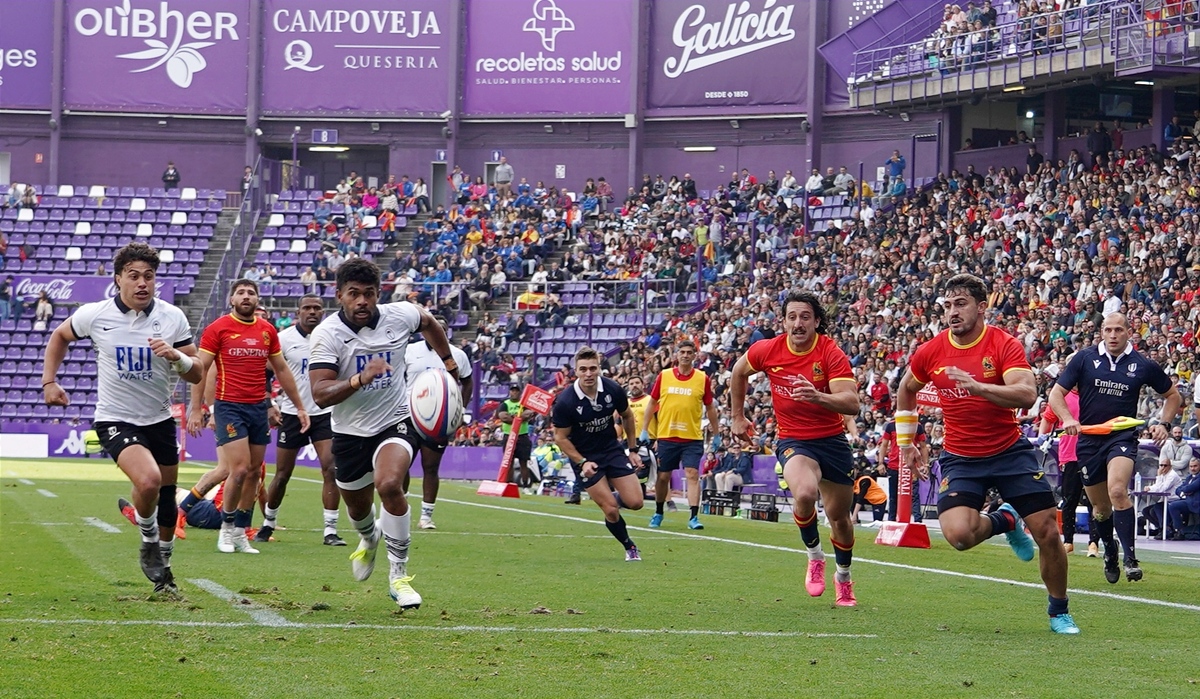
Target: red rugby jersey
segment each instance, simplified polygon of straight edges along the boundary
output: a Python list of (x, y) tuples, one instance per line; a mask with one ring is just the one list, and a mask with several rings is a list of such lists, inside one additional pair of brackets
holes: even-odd
[(773, 407), (778, 429), (778, 437), (782, 439), (815, 439), (844, 434), (842, 415), (810, 403), (797, 401), (791, 398), (791, 391), (797, 386), (799, 377), (807, 379), (820, 391), (831, 394), (830, 383), (837, 381), (855, 381), (847, 356), (834, 341), (823, 335), (818, 335), (811, 348), (804, 352), (796, 352), (789, 346), (787, 335), (782, 334), (774, 338), (755, 342), (747, 352), (747, 360), (753, 370), (765, 372), (770, 380)]
[(251, 322), (242, 321), (231, 314), (226, 314), (208, 326), (201, 337), (200, 350), (216, 356), (216, 399), (229, 402), (252, 404), (261, 402), (266, 398), (264, 379), (269, 357), (280, 354), (281, 347), (277, 331), (268, 321), (258, 318)]
[(1020, 436), (1015, 409), (1000, 407), (979, 396), (973, 396), (958, 387), (945, 373), (948, 368), (957, 367), (971, 374), (974, 379), (984, 384), (1003, 385), (1005, 373), (1018, 370), (1031, 371), (1022, 346), (1015, 338), (996, 328), (985, 325), (984, 331), (976, 341), (966, 346), (956, 345), (947, 329), (919, 347), (912, 357), (910, 367), (913, 377), (923, 384), (931, 383), (938, 392), (945, 426), (944, 449), (953, 454), (969, 457), (986, 457), (1000, 453), (1015, 443)]

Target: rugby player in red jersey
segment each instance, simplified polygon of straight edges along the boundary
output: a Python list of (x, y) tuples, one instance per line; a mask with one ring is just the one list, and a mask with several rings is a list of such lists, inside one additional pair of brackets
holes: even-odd
[(805, 589), (813, 597), (821, 596), (825, 589), (825, 563), (817, 523), (816, 498), (821, 495), (830, 524), (836, 564), (835, 585), (837, 606), (856, 606), (850, 575), (854, 534), (850, 515), (853, 502), (853, 458), (841, 416), (858, 414), (860, 407), (856, 382), (846, 354), (823, 333), (829, 318), (817, 297), (809, 292), (791, 291), (784, 300), (784, 333), (770, 340), (757, 341), (734, 365), (731, 386), (732, 431), (736, 438), (749, 443), (752, 428), (744, 413), (748, 377), (763, 371), (769, 379), (779, 438), (776, 455), (793, 498), (794, 518), (809, 557)]
[[(257, 283), (240, 278), (232, 284), (230, 296), (231, 312), (210, 324), (202, 335), (199, 358), (206, 373), (212, 366), (216, 374), (216, 391), (213, 412), (220, 464), (228, 469), (223, 507), (223, 523), (218, 541), (218, 551), (225, 553), (241, 552), (257, 553), (246, 537), (245, 530), (251, 524), (252, 506), (241, 509), (243, 484), (248, 480), (254, 481), (252, 469), (262, 463), (269, 440), (268, 411), (271, 403), (265, 398), (263, 380), (268, 364), (272, 368), (283, 390), (296, 406), (303, 405), (293, 374), (283, 358), (277, 331), (270, 323), (255, 314), (259, 299)], [(201, 392), (193, 391), (188, 429), (193, 436), (198, 436), (203, 422)], [(309, 418), (300, 406), (296, 412), (303, 432), (309, 428)]]
[[(921, 388), (930, 383), (938, 392), (945, 428), (938, 507), (940, 525), (947, 541), (958, 550), (967, 550), (1002, 532), (1020, 560), (1032, 560), (1035, 539), (1039, 550), (1040, 571), (1049, 595), (1050, 627), (1055, 633), (1076, 634), (1080, 631), (1067, 609), (1067, 559), (1056, 524), (1056, 501), (1030, 442), (1019, 432), (1016, 409), (1029, 409), (1037, 399), (1036, 382), (1020, 343), (1012, 336), (983, 322), (988, 290), (981, 279), (961, 273), (948, 280), (944, 289), (946, 330), (917, 348), (900, 383), (897, 400), (896, 437), (906, 461), (924, 477), (928, 468), (912, 441), (916, 430), (916, 394)], [(994, 486), (1006, 503), (994, 513), (981, 514), (987, 491)], [(1022, 518), (1032, 535), (1025, 533)]]

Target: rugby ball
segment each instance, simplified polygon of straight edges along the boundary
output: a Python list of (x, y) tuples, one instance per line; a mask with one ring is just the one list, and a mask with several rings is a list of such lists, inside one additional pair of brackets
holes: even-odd
[(409, 402), (413, 422), (421, 437), (437, 444), (447, 444), (462, 423), (464, 408), (458, 382), (444, 369), (434, 368), (423, 371), (417, 375), (409, 388)]

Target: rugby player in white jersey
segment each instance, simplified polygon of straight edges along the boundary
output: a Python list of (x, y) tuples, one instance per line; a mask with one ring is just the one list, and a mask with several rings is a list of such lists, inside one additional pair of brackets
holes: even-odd
[[(406, 568), (410, 541), (410, 513), (402, 485), (419, 443), (411, 418), (405, 378), (405, 352), (412, 334), (422, 333), (453, 376), (458, 372), (445, 333), (429, 313), (408, 302), (379, 305), (380, 272), (372, 262), (357, 257), (340, 265), (336, 273), (337, 297), (342, 311), (322, 322), (310, 336), (309, 378), (314, 400), (321, 408), (332, 406), (333, 450), (336, 478), (351, 521), (362, 539), (350, 558), (355, 579), (366, 580), (372, 572), (380, 537), (386, 541), (389, 564), (389, 593), (402, 609), (420, 607), (421, 597), (413, 588)], [(374, 511), (374, 491), (378, 489), (384, 510), (377, 523)]]
[(322, 491), (324, 530), (323, 544), (331, 546), (346, 546), (345, 542), (336, 534), (340, 501), (339, 492), (335, 480), (331, 447), (332, 433), (330, 413), (333, 408), (320, 408), (313, 402), (308, 373), (311, 334), (323, 319), (325, 314), (322, 298), (316, 294), (305, 294), (300, 300), (295, 323), (279, 333), (283, 356), (294, 376), (310, 422), (309, 430), (302, 431), (296, 407), (286, 395), (281, 395), (277, 401), (282, 420), (277, 431), (276, 471), (267, 489), (267, 499), (264, 509), (264, 523), (255, 536), (255, 541), (269, 542), (277, 525), (276, 519), (300, 449), (311, 444), (319, 460), (323, 484)]
[(143, 243), (130, 243), (118, 251), (113, 260), (114, 282), (118, 293), (114, 298), (82, 305), (52, 333), (45, 351), (42, 380), (45, 404), (67, 406), (70, 398), (55, 379), (71, 342), (90, 337), (96, 354), (98, 399), (92, 424), (104, 448), (132, 483), (132, 500), (141, 537), (140, 566), (157, 591), (175, 591), (170, 565), (176, 519), (175, 491), (178, 474), (179, 453), (175, 422), (171, 414), (171, 395), (178, 376), (195, 385), (204, 378), (186, 315), (174, 305), (155, 298), (156, 274), (160, 262), (157, 250)]
[[(436, 528), (432, 518), (440, 483), (439, 468), (447, 443), (439, 444), (418, 435), (420, 446), (423, 497), (418, 528), (431, 530)], [(406, 350), (406, 381), (410, 386), (418, 374), (429, 369), (442, 368), (444, 363), (429, 341), (421, 338), (413, 338)], [(450, 350), (459, 371), (454, 376), (460, 383), (462, 397), (464, 401), (471, 395), (473, 387), (472, 368), (469, 358), (462, 349), (451, 345)], [(444, 318), (435, 315), (436, 321), (449, 338), (448, 325)], [(408, 492), (409, 478), (406, 474), (404, 489)]]

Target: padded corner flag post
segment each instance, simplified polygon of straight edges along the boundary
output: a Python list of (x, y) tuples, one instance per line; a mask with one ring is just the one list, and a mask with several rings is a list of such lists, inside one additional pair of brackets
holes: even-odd
[(897, 547), (919, 548), (930, 549), (930, 541), (927, 529), (923, 523), (911, 521), (912, 493), (912, 473), (905, 460), (901, 457), (898, 475), (899, 479), (896, 510), (899, 521), (882, 523), (875, 541), (876, 544)]
[[(519, 498), (520, 492), (517, 485), (508, 481), (517, 441), (523, 421), (520, 411), (514, 418), (496, 479), (492, 481), (482, 481), (477, 491), (477, 495)], [(544, 390), (532, 385), (526, 385), (519, 401), (521, 407), (545, 416), (549, 414), (553, 400), (553, 395)]]

